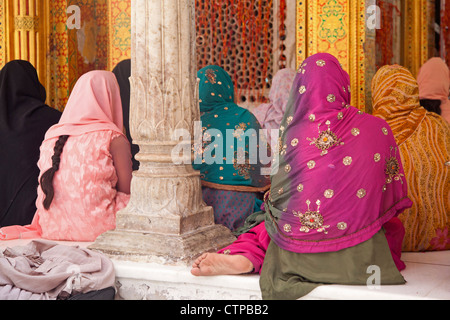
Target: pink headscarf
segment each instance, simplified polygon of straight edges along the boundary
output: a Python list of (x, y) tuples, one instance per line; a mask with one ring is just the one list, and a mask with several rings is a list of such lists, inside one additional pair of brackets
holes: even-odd
[(440, 58), (435, 57), (427, 61), (421, 68), (418, 75), (417, 81), (419, 85), (419, 93), (420, 99), (439, 100), (442, 102), (441, 106), (442, 114), (441, 114), (450, 124), (450, 102), (449, 98), (450, 80), (450, 74), (449, 69), (445, 62)]
[(290, 98), (282, 124), (282, 132), (279, 140), (280, 150), (280, 165), (278, 173), (272, 177), (271, 193), (266, 199), (266, 228), (272, 240), (282, 249), (299, 253), (312, 253), (338, 251), (361, 243), (369, 239), (380, 230), (383, 225), (412, 205), (411, 201), (407, 198), (407, 187), (399, 152), (393, 135), (389, 126), (385, 121), (364, 113), (349, 105), (351, 98), (349, 76), (341, 67), (337, 59), (329, 54), (320, 53), (312, 56), (305, 60), (299, 70), (293, 85)]
[[(69, 98), (68, 103), (58, 124), (51, 127), (46, 133), (45, 140), (51, 139), (64, 135), (68, 135), (73, 136), (95, 131), (108, 130), (114, 131), (123, 135), (123, 121), (122, 108), (119, 85), (114, 74), (108, 71), (91, 71), (80, 77), (75, 86)], [(41, 231), (40, 226), (36, 223), (38, 220), (34, 219), (31, 225), (23, 226), (9, 226), (0, 229), (0, 240), (4, 240), (22, 238), (41, 238)]]
[(283, 118), (285, 110), (289, 97), (293, 81), (296, 75), (295, 71), (289, 68), (285, 68), (278, 71), (273, 79), (269, 95), (269, 103), (262, 104), (255, 109), (254, 113), (261, 125), (265, 128), (269, 129), (269, 127), (278, 129)]
[(268, 130), (268, 141), (270, 144), (271, 129), (278, 129), (283, 118), (294, 78), (296, 74), (295, 71), (289, 68), (285, 68), (278, 71), (272, 80), (272, 84), (269, 95), (270, 102), (261, 105), (254, 109), (254, 114), (263, 128)]
[(68, 135), (73, 136), (95, 131), (110, 130), (123, 134), (123, 121), (122, 106), (119, 86), (116, 77), (112, 72), (106, 71), (91, 71), (81, 76), (77, 82), (71, 94), (66, 107), (58, 124), (50, 128), (47, 132), (45, 138), (46, 140), (64, 135)]

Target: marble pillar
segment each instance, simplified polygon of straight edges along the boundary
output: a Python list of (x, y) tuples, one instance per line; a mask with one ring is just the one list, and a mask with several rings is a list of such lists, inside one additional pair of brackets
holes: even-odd
[[(90, 248), (101, 251), (115, 259), (176, 265), (190, 264), (195, 257), (206, 251), (214, 251), (231, 243), (235, 238), (227, 228), (214, 224), (213, 209), (205, 205), (202, 199), (200, 173), (192, 169), (191, 162), (195, 122), (200, 120), (198, 100), (198, 84), (196, 75), (195, 38), (195, 8), (193, 0), (132, 0), (132, 59), (130, 128), (134, 143), (139, 145), (140, 151), (136, 157), (140, 164), (140, 170), (133, 173), (130, 202), (126, 208), (117, 214), (116, 229), (102, 234)], [(188, 150), (181, 164), (174, 163), (173, 150)], [(184, 137), (180, 138), (178, 133), (184, 131)]]

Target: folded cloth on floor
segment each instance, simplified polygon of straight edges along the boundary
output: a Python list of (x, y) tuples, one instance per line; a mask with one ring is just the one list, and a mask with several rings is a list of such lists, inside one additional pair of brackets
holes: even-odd
[(34, 240), (26, 245), (6, 249), (0, 252), (0, 300), (6, 300), (41, 299), (46, 300), (65, 299), (75, 295), (105, 289), (114, 286), (115, 272), (111, 260), (101, 253), (76, 246), (68, 246), (45, 240)]

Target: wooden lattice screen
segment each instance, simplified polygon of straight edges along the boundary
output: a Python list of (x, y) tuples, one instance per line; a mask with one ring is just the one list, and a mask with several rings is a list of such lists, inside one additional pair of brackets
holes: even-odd
[(273, 53), (274, 29), (274, 6), (272, 0), (222, 0), (210, 1), (196, 0), (197, 40), (197, 57), (198, 69), (213, 64), (223, 67), (231, 76), (235, 85), (237, 103), (241, 105), (251, 105), (265, 101), (273, 74), (274, 57)]

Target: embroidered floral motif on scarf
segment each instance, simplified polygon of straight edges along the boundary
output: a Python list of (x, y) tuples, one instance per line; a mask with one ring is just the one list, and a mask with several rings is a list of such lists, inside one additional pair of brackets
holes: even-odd
[[(266, 228), (272, 240), (282, 249), (299, 253), (308, 253), (337, 251), (354, 246), (367, 240), (379, 231), (382, 225), (411, 205), (402, 174), (403, 170), (399, 155), (394, 152), (391, 156), (391, 147), (396, 145), (393, 135), (389, 133), (387, 123), (350, 106), (350, 82), (348, 74), (342, 68), (337, 59), (328, 54), (317, 54), (306, 59), (299, 69), (293, 84), (292, 95), (287, 106), (278, 143), (280, 152), (279, 167), (278, 173), (273, 176), (270, 196), (265, 197), (266, 219)], [(396, 164), (392, 175), (393, 183), (386, 185), (386, 163), (380, 159), (390, 160), (391, 168)], [(372, 205), (380, 202), (380, 206)], [(387, 136), (383, 129), (387, 130)]]

